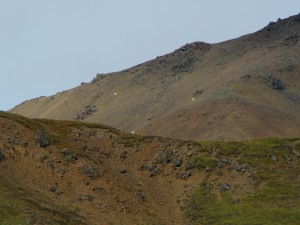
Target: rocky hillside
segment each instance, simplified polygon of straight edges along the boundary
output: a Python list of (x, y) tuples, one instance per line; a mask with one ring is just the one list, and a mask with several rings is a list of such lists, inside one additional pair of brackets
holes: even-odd
[(145, 225), (195, 225), (208, 224), (212, 225), (227, 224), (237, 225), (250, 224), (278, 225), (282, 224), (297, 225), (300, 219), (300, 139), (269, 139), (258, 141), (230, 142), (202, 142), (184, 141), (150, 136), (146, 137), (122, 132), (110, 127), (98, 124), (64, 121), (43, 120), (39, 119), (31, 120), (17, 115), (0, 112), (0, 225), (69, 224), (88, 225), (120, 225), (124, 224)]
[(10, 111), (32, 118), (43, 118), (76, 120), (103, 123), (128, 132), (134, 131), (142, 134), (153, 135), (185, 139), (220, 140), (235, 140), (270, 137), (291, 137), (300, 136), (300, 14), (286, 19), (280, 19), (276, 22), (272, 22), (262, 29), (254, 33), (239, 38), (216, 44), (210, 44), (199, 42), (188, 44), (169, 54), (165, 55), (123, 71), (110, 74), (99, 74), (89, 83), (82, 83), (79, 87), (66, 91), (61, 92), (49, 97), (42, 97), (24, 102)]

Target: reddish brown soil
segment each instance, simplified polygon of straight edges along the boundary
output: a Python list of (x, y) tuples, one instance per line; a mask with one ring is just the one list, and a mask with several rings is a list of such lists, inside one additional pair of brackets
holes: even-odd
[[(0, 150), (8, 158), (0, 163), (0, 176), (14, 182), (15, 187), (32, 193), (25, 198), (42, 205), (42, 199), (47, 199), (49, 207), (64, 213), (74, 212), (82, 219), (77, 224), (166, 224), (181, 225), (185, 223), (184, 214), (186, 204), (194, 189), (205, 180), (213, 184), (227, 182), (245, 185), (243, 191), (250, 191), (254, 188), (248, 181), (247, 174), (228, 170), (224, 167), (211, 170), (186, 170), (186, 164), (193, 155), (204, 155), (209, 153), (199, 153), (197, 143), (154, 137), (143, 137), (120, 132), (112, 128), (99, 125), (61, 121), (31, 120), (7, 113), (0, 113)], [(39, 146), (36, 136), (39, 131), (44, 132), (44, 136), (50, 141), (50, 146), (43, 148)], [(158, 154), (169, 152), (170, 162), (161, 164), (156, 161)], [(80, 169), (84, 164), (96, 171), (96, 174), (90, 171), (86, 173)], [(158, 167), (153, 171), (139, 169), (141, 165)], [(174, 159), (183, 159), (183, 164), (177, 168), (174, 164)], [(176, 178), (181, 173), (192, 173), (187, 179)], [(128, 152), (124, 158), (119, 158), (124, 151)], [(70, 154), (65, 149), (69, 149), (73, 158), (68, 158)], [(122, 169), (126, 169), (127, 173), (120, 173)], [(43, 217), (38, 219), (43, 222)], [(48, 219), (52, 217), (50, 212)], [(24, 215), (30, 213), (26, 211)]]

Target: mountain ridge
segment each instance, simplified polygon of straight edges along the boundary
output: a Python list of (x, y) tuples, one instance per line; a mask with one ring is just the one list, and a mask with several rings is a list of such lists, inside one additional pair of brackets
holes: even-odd
[(300, 117), (298, 113), (300, 109), (300, 80), (299, 76), (300, 70), (299, 56), (300, 48), (300, 14), (270, 23), (259, 31), (238, 38), (215, 44), (209, 44), (202, 42), (187, 44), (170, 53), (122, 71), (108, 74), (99, 74), (89, 83), (83, 83), (77, 87), (49, 97), (43, 97), (24, 102), (10, 111), (33, 118), (43, 118), (75, 120), (103, 123), (128, 132), (138, 132), (142, 134), (198, 140), (213, 140), (217, 139), (232, 140), (273, 137), (295, 137), (300, 135)]

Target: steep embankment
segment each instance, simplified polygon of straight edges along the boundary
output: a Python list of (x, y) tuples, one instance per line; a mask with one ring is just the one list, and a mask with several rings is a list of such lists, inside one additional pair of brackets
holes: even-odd
[(243, 139), (282, 136), (280, 137), (291, 137), (300, 136), (300, 13), (298, 15), (271, 23), (260, 31), (232, 40), (216, 44), (209, 44), (198, 42), (186, 45), (171, 53), (166, 55), (117, 73), (98, 75), (92, 82), (83, 84), (73, 89), (48, 97), (43, 97), (24, 102), (10, 111), (33, 118), (46, 118), (91, 121), (103, 123), (125, 131), (137, 131), (143, 134), (159, 135), (168, 137), (209, 140), (218, 139), (239, 140)]
[(260, 224), (269, 225), (284, 224), (295, 225), (299, 223), (300, 210), (300, 139), (276, 139), (242, 142), (201, 142), (185, 141), (155, 137), (144, 137), (121, 132), (113, 128), (101, 125), (66, 121), (32, 120), (12, 114), (0, 113), (0, 224), (6, 225), (35, 224), (88, 224), (92, 225), (123, 224), (157, 225), (162, 224), (180, 225), (185, 224), (231, 224), (235, 225), (248, 224)]

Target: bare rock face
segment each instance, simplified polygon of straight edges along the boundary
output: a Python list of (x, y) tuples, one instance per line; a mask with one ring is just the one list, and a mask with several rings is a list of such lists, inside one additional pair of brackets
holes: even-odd
[(75, 117), (73, 118), (76, 120), (83, 120), (87, 117), (95, 112), (96, 112), (96, 106), (94, 105), (90, 106), (92, 105), (89, 105), (85, 107), (84, 108), (81, 112), (77, 113)]
[(282, 41), (282, 44), (286, 46), (291, 47), (297, 43), (299, 39), (299, 35), (295, 34), (294, 35), (290, 35), (285, 37)]

